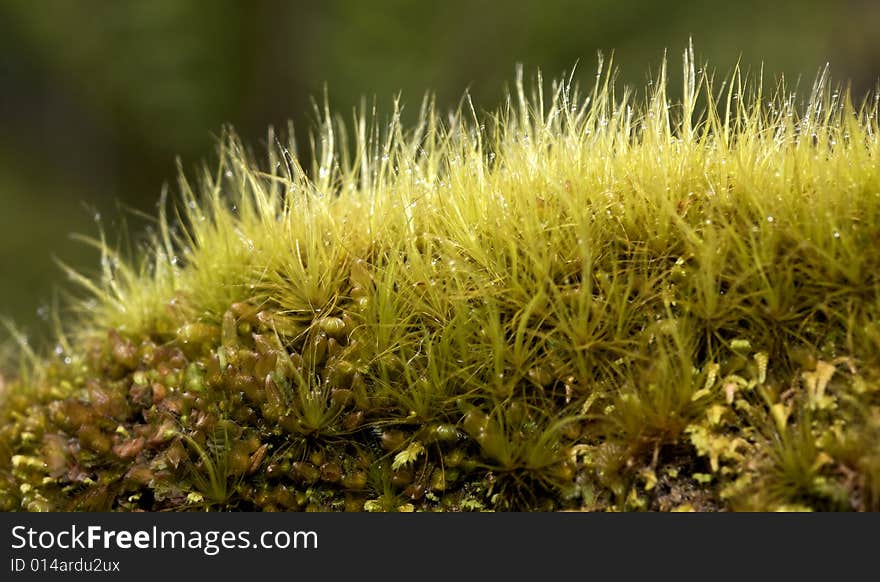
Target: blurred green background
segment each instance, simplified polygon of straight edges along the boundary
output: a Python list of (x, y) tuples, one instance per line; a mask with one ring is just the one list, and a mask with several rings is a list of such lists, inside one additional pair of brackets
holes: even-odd
[(416, 110), (423, 95), (431, 89), (444, 109), (454, 107), (468, 88), (479, 108), (490, 109), (499, 103), (519, 61), (530, 75), (540, 68), (546, 77), (559, 76), (579, 61), (576, 77), (589, 84), (595, 69), (597, 50), (614, 51), (621, 81), (641, 86), (669, 48), (674, 80), (682, 51), (692, 35), (698, 56), (725, 75), (739, 58), (746, 65), (810, 84), (819, 68), (829, 61), (834, 79), (851, 82), (857, 94), (875, 88), (880, 74), (880, 2), (873, 0), (767, 0), (664, 2), (648, 0), (543, 0), (408, 2), (402, 0), (291, 2), (212, 0), (76, 1), (0, 0), (0, 313), (38, 336), (49, 308), (61, 290), (72, 290), (53, 258), (90, 272), (98, 265), (96, 252), (70, 239), (70, 233), (97, 234), (96, 214), (113, 241), (125, 221), (135, 234), (146, 226), (131, 209), (153, 214), (163, 184), (174, 186), (176, 156), (188, 172), (212, 157), (215, 138), (225, 123), (232, 124), (255, 149), (265, 148), (266, 127), (294, 120), (299, 144), (305, 144), (312, 121), (311, 98), (321, 99), (326, 82), (332, 107), (348, 115), (365, 95), (386, 108), (399, 91), (409, 112)]

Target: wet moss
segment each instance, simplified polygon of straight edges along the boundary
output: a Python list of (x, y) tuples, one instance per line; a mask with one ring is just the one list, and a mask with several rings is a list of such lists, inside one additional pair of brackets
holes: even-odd
[[(767, 107), (759, 94), (735, 112), (721, 113), (709, 78), (703, 77), (671, 117), (664, 80), (644, 107), (616, 96), (605, 73), (587, 103), (559, 84), (548, 101), (521, 98), (521, 111), (498, 116), (488, 130), (459, 113), (445, 130), (430, 110), (411, 136), (394, 122), (380, 141), (356, 131), (354, 159), (341, 150), (323, 150), (312, 178), (271, 152), (267, 169), (252, 161), (234, 135), (223, 138), (218, 169), (195, 190), (182, 180), (179, 230), (174, 231), (163, 208), (156, 237), (141, 263), (122, 261), (104, 244), (106, 267), (99, 281), (73, 274), (91, 293), (51, 354), (38, 357), (23, 344), (21, 373), (0, 375), (0, 510), (241, 511), (880, 510), (880, 244), (878, 101), (857, 108), (819, 82), (803, 115), (783, 91)], [(322, 148), (345, 135), (327, 118)], [(698, 97), (710, 104), (701, 118), (692, 110)], [(696, 75), (686, 54), (685, 78)]]

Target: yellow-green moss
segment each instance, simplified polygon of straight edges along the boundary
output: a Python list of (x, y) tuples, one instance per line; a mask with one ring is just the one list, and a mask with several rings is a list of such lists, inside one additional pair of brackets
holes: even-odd
[(439, 116), (427, 100), (418, 125), (402, 129), (396, 113), (385, 126), (363, 114), (348, 128), (326, 111), (310, 172), (302, 170), (292, 147), (272, 147), (267, 164), (256, 163), (231, 133), (221, 140), (218, 166), (201, 174), (197, 187), (182, 179), (172, 221), (164, 204), (151, 249), (129, 261), (100, 241), (103, 272), (96, 279), (69, 273), (89, 291), (51, 356), (38, 358), (0, 388), (0, 508), (7, 510), (120, 509), (401, 510), (866, 510), (880, 510), (880, 147), (876, 96), (857, 106), (821, 76), (802, 105), (779, 83), (772, 91), (735, 73), (720, 84), (684, 57), (683, 100), (669, 102), (664, 69), (643, 99), (616, 88), (600, 66), (595, 87), (582, 97), (570, 83), (555, 83), (547, 93), (539, 79), (530, 98), (519, 79), (511, 101), (493, 114), (478, 115), (468, 99), (452, 117)]

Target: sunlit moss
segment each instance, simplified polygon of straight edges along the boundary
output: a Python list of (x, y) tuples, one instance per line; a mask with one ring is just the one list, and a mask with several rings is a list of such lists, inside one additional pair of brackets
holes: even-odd
[(119, 257), (101, 238), (91, 241), (103, 251), (102, 272), (96, 279), (69, 272), (90, 294), (58, 331), (59, 349), (46, 357), (21, 349), (18, 367), (0, 377), (0, 506), (7, 510), (255, 510), (358, 511), (843, 509), (880, 510), (880, 331), (880, 163), (877, 97), (856, 105), (821, 75), (803, 104), (785, 89), (734, 74), (720, 82), (685, 53), (682, 102), (669, 102), (665, 67), (641, 100), (600, 66), (595, 87), (583, 95), (571, 83), (535, 84), (529, 97), (520, 78), (508, 104), (492, 114), (478, 114), (467, 98), (452, 116), (440, 116), (426, 100), (418, 125), (404, 129), (396, 112), (385, 124), (362, 113), (349, 127), (326, 111), (313, 145), (314, 163), (309, 172), (270, 132), (268, 163), (258, 163), (231, 132), (221, 139), (216, 168), (203, 170), (194, 183), (181, 178), (177, 202), (162, 205), (153, 242), (138, 258)]

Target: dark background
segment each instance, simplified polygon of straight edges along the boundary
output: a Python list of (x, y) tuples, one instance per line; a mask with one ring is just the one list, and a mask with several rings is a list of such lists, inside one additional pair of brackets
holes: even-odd
[(850, 82), (858, 95), (875, 88), (880, 74), (880, 0), (762, 0), (675, 2), (644, 0), (445, 1), (429, 2), (403, 0), (290, 2), (216, 0), (84, 1), (0, 0), (0, 313), (37, 336), (45, 325), (42, 318), (61, 290), (71, 290), (54, 258), (89, 272), (98, 266), (96, 251), (70, 239), (70, 233), (97, 234), (96, 214), (112, 241), (124, 220), (134, 233), (145, 225), (130, 209), (153, 214), (163, 184), (175, 185), (177, 156), (189, 173), (213, 155), (214, 143), (224, 124), (230, 124), (257, 150), (265, 147), (266, 126), (294, 120), (299, 144), (306, 144), (313, 117), (311, 99), (321, 100), (326, 82), (332, 108), (348, 116), (366, 95), (386, 111), (398, 91), (411, 116), (427, 91), (433, 91), (442, 109), (454, 107), (467, 89), (480, 109), (494, 109), (520, 62), (529, 76), (540, 68), (547, 78), (558, 77), (578, 63), (576, 78), (589, 84), (596, 68), (596, 51), (613, 52), (623, 82), (641, 86), (669, 49), (673, 83), (679, 76), (680, 55), (692, 35), (699, 60), (707, 60), (723, 77), (739, 59), (755, 71), (763, 62), (766, 73), (809, 86), (820, 68), (830, 61), (833, 79)]

